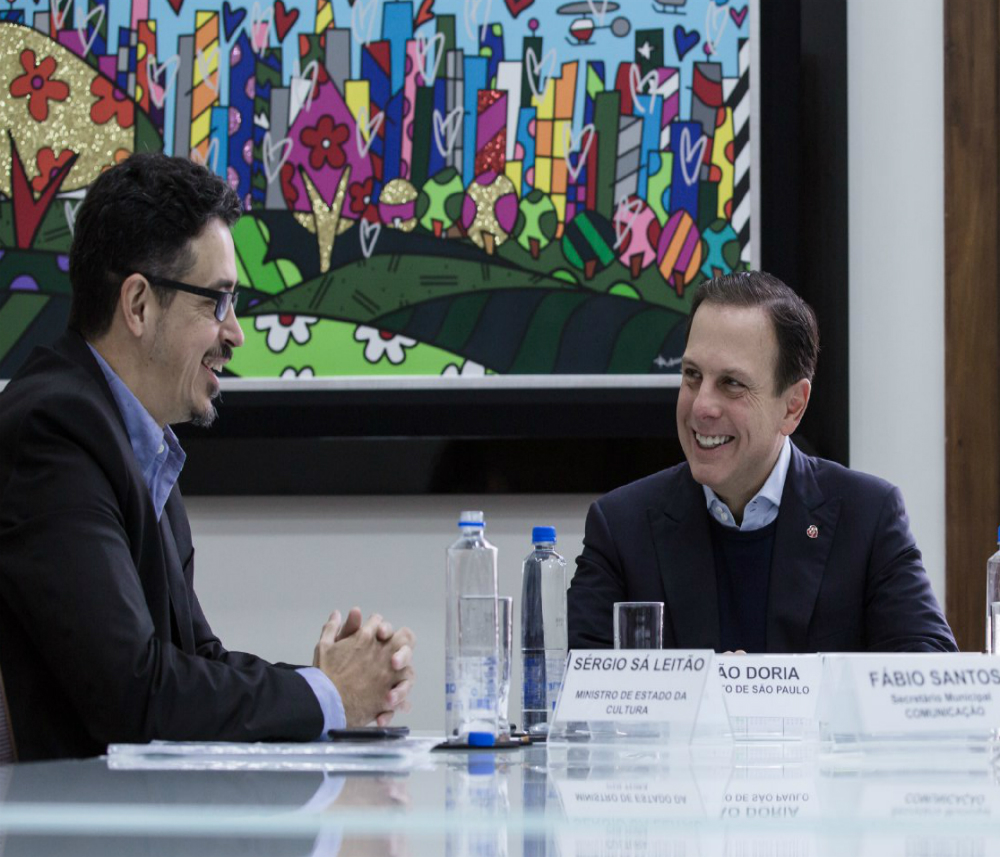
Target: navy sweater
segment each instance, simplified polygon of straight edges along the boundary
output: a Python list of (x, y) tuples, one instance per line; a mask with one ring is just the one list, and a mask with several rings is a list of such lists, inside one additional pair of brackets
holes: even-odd
[(758, 530), (744, 532), (722, 525), (710, 518), (711, 534), (715, 563), (721, 643), (721, 651), (745, 650), (750, 653), (766, 652), (766, 626), (768, 589), (777, 520)]

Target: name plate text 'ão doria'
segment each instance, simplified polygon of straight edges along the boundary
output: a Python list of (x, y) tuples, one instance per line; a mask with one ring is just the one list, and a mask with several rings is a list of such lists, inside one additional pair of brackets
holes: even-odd
[(714, 654), (711, 650), (574, 650), (570, 654), (555, 719), (566, 721), (611, 721), (625, 723), (694, 722)]

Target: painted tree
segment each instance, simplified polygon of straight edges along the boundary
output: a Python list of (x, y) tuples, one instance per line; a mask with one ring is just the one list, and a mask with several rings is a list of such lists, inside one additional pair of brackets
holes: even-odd
[(513, 183), (505, 176), (490, 170), (476, 177), (466, 192), (462, 209), (462, 225), (470, 239), (490, 255), (494, 253), (496, 248), (507, 240), (516, 223), (518, 211), (518, 199)]
[(610, 220), (595, 212), (585, 210), (580, 212), (566, 225), (561, 244), (563, 255), (570, 264), (584, 272), (585, 279), (589, 280), (600, 270), (605, 268), (615, 261), (615, 230)]
[(421, 227), (441, 238), (461, 216), (464, 188), (461, 177), (455, 168), (449, 167), (439, 172), (424, 184), (416, 200), (415, 214)]
[(554, 204), (549, 196), (541, 190), (535, 189), (522, 199), (518, 206), (518, 214), (512, 233), (520, 247), (531, 253), (533, 259), (538, 259), (541, 251), (547, 247), (555, 236), (558, 228), (558, 215)]
[(639, 197), (630, 197), (619, 204), (613, 217), (616, 239), (616, 251), (620, 262), (628, 269), (633, 280), (639, 277), (640, 272), (657, 261), (657, 249), (661, 226), (654, 210)]
[(661, 274), (666, 281), (673, 285), (679, 297), (683, 297), (684, 289), (698, 273), (702, 263), (703, 253), (703, 244), (698, 228), (690, 214), (682, 209), (672, 215), (662, 229), (657, 247), (657, 263)]
[(381, 222), (387, 226), (406, 232), (412, 231), (417, 226), (416, 205), (418, 191), (408, 179), (396, 178), (387, 183), (379, 195), (378, 210)]

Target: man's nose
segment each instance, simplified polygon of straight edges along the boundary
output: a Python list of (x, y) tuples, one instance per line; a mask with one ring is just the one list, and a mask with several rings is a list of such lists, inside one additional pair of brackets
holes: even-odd
[(240, 324), (235, 313), (235, 306), (230, 306), (229, 311), (222, 326), (222, 332), (225, 342), (233, 348), (241, 347), (245, 338)]
[(721, 416), (721, 404), (719, 392), (714, 385), (703, 381), (699, 388), (693, 404), (693, 414), (700, 419), (713, 419)]

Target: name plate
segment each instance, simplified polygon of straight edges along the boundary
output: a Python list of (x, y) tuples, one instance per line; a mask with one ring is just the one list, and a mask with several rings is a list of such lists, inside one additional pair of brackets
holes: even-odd
[(737, 737), (801, 737), (818, 729), (817, 708), (822, 677), (822, 659), (816, 655), (716, 655), (717, 674), (729, 716), (733, 734)]
[[(576, 650), (570, 653), (561, 691), (550, 731), (550, 741), (566, 734), (567, 728), (578, 735), (589, 730), (579, 724), (613, 724), (622, 727), (645, 725), (669, 727), (656, 732), (667, 740), (688, 740), (694, 724), (714, 655), (710, 650)], [(621, 733), (617, 728), (597, 728), (595, 732)], [(640, 729), (635, 736), (647, 734)]]
[[(837, 694), (854, 700), (857, 732), (863, 735), (885, 736), (974, 735), (989, 737), (1000, 727), (1000, 657), (967, 654), (859, 655), (825, 655)], [(837, 716), (851, 708), (840, 705), (832, 709), (830, 729), (836, 733), (852, 732), (850, 719)], [(839, 681), (832, 677), (839, 673)]]

